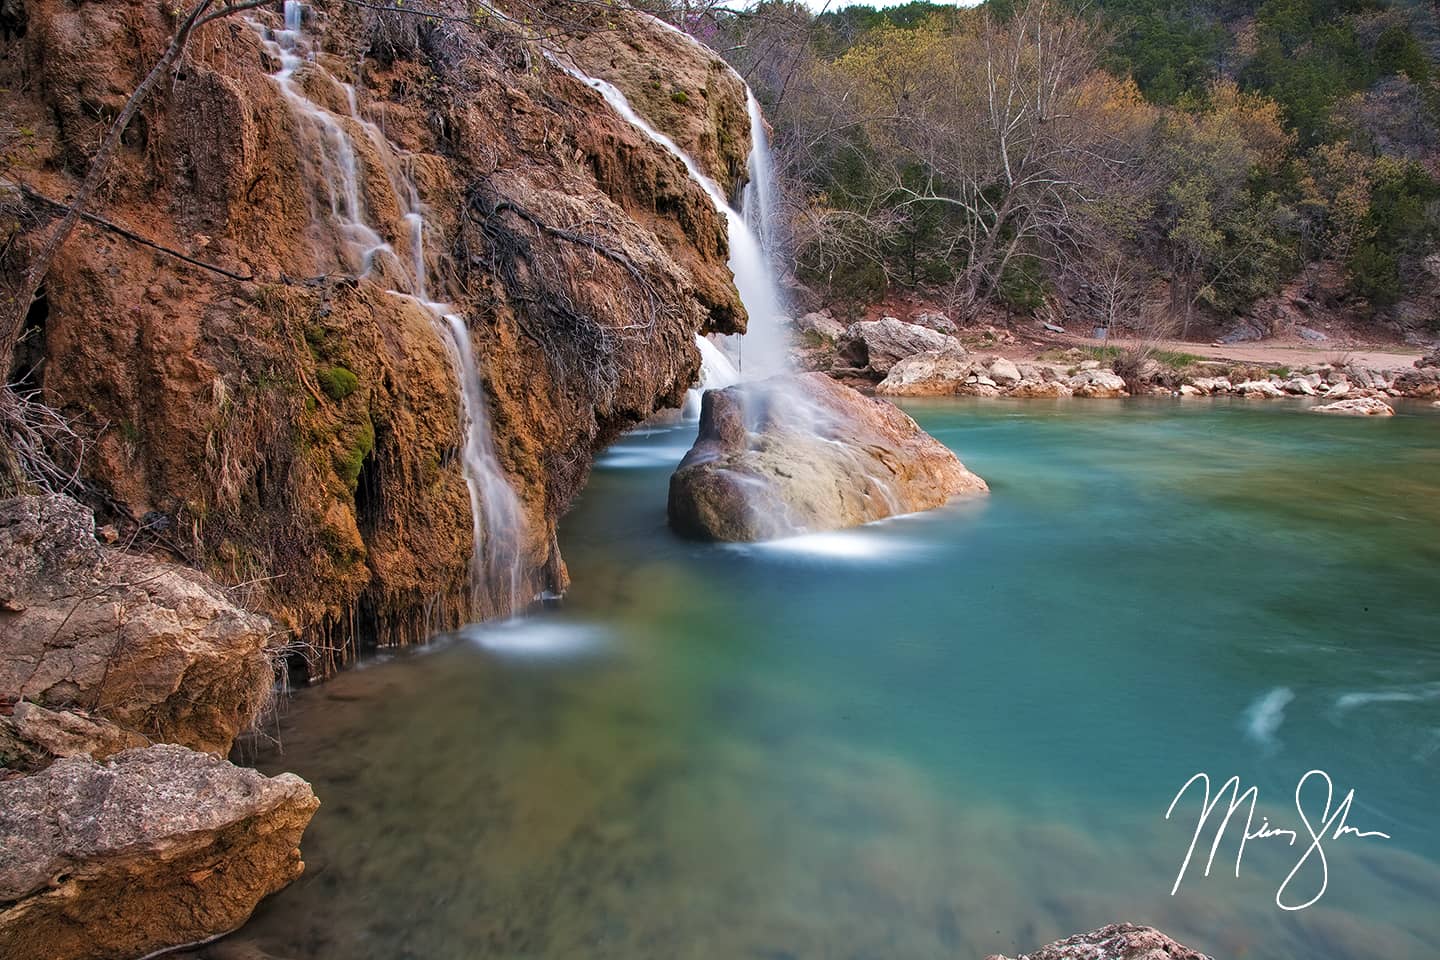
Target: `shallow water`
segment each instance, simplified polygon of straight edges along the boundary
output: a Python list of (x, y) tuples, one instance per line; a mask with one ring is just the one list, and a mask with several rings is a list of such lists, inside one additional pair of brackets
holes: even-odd
[[(524, 622), (477, 628), (418, 654), (372, 663), (295, 698), (265, 770), (291, 769), (311, 780), (324, 803), (305, 838), (306, 876), (264, 905), (242, 935), (280, 957), (961, 958), (1018, 950), (1119, 919), (1150, 923), (1213, 955), (1264, 960), (1434, 957), (1440, 937), (1440, 834), (1434, 822), (1440, 769), (1440, 417), (1419, 406), (1385, 422), (1306, 415), (1297, 403), (955, 402), (908, 403), (907, 409), (992, 484), (990, 497), (853, 531), (761, 546), (706, 546), (674, 540), (663, 525), (666, 481), (694, 426), (634, 433), (603, 456), (561, 539), (576, 584), (561, 609)], [(1234, 877), (1235, 826), (1208, 879), (1201, 876), (1208, 838), (1175, 897), (1169, 894), (1195, 826), (1195, 794), (1166, 822), (1164, 812), (1185, 780), (1199, 771), (1256, 784), (1271, 824), (1300, 828), (1292, 799), (1300, 775), (1315, 767), (1356, 793), (1348, 824), (1393, 836), (1327, 841), (1328, 889), (1308, 910), (1280, 911), (1275, 891), (1301, 853), (1276, 839), (1252, 840)], [(1288, 891), (1292, 905), (1313, 895), (1320, 873), (1307, 868)]]

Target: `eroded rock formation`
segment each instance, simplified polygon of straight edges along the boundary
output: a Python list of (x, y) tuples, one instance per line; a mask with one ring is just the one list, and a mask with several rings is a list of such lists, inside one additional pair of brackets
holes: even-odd
[(27, 496), (0, 502), (0, 695), (25, 700), (10, 718), (0, 718), (0, 745), (7, 766), (34, 766), (55, 756), (104, 755), (129, 746), (162, 740), (221, 755), (228, 752), (237, 734), (249, 728), (273, 695), (274, 673), (269, 653), (276, 640), (271, 623), (236, 606), (209, 578), (195, 570), (101, 546), (95, 537), (91, 512), (74, 501), (60, 496)]
[[(278, 9), (262, 8), (201, 27), (174, 74), (131, 126), (94, 213), (172, 252), (161, 252), (96, 223), (82, 224), (57, 256), (31, 318), (22, 376), (93, 441), (83, 472), (105, 517), (127, 539), (183, 557), (224, 583), (251, 583), (253, 603), (313, 649), (309, 669), (330, 671), (362, 643), (415, 641), (472, 613), (496, 613), (504, 598), (469, 610), (470, 502), (458, 449), (462, 435), (455, 364), (434, 317), (406, 294), (405, 271), (418, 258), (430, 299), (446, 301), (468, 325), (493, 421), (495, 458), (521, 501), (525, 594), (566, 581), (553, 529), (586, 478), (594, 451), (660, 408), (678, 406), (700, 367), (695, 333), (742, 331), (746, 319), (728, 270), (725, 222), (679, 163), (548, 58), (567, 56), (616, 83), (653, 122), (687, 148), (728, 191), (737, 188), (749, 147), (743, 86), (711, 54), (627, 8), (555, 4), (568, 29), (501, 13), (479, 19), (455, 0), (427, 4), (450, 21), (319, 0), (304, 7), (303, 28), (314, 54), (294, 72), (291, 84), (327, 116), (307, 119), (272, 76), (280, 65), (263, 31), (281, 27)], [(132, 0), (97, 5), (21, 0), (0, 44), (0, 143), (26, 189), (7, 188), (0, 218), (19, 230), (5, 269), (20, 270), (57, 211), (81, 179), (101, 135), (176, 27), (172, 7)], [(345, 218), (357, 204), (381, 246), (362, 270), (353, 262)], [(350, 141), (355, 171), (354, 202), (327, 171), (340, 134)], [(414, 241), (417, 210), (423, 215), (423, 258)]]
[(145, 956), (161, 948), (195, 941), (239, 927), (263, 897), (286, 885), (303, 871), (298, 842), (319, 803), (307, 783), (291, 774), (270, 777), (176, 745), (158, 745), (119, 753), (103, 764), (83, 757), (60, 760), (41, 773), (0, 785), (0, 956), (84, 960)]
[(704, 394), (698, 438), (671, 478), (668, 509), (671, 526), (684, 536), (723, 541), (755, 541), (802, 533), (844, 528), (894, 515), (936, 508), (956, 495), (986, 492), (986, 483), (968, 470), (948, 448), (922, 431), (912, 419), (889, 402), (866, 397), (824, 375), (813, 373), (740, 385)]

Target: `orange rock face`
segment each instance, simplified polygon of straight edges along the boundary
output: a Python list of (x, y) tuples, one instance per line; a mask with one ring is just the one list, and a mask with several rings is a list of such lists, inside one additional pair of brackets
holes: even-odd
[[(412, 181), (425, 214), (424, 262), (429, 294), (466, 318), (490, 407), (496, 458), (519, 497), (527, 531), (521, 549), (528, 590), (564, 585), (554, 526), (586, 479), (594, 451), (660, 408), (678, 406), (700, 367), (694, 334), (743, 330), (745, 317), (728, 269), (725, 224), (679, 162), (613, 113), (592, 90), (547, 63), (529, 33), (505, 22), (435, 23), (321, 0), (306, 9), (316, 53), (293, 74), (296, 88), (332, 112), (354, 145), (358, 199), (385, 249), (362, 277), (348, 253), (316, 137), (271, 76), (280, 66), (261, 32), (281, 26), (272, 9), (217, 21), (198, 31), (179, 67), (135, 122), (92, 212), (168, 249), (249, 280), (239, 281), (84, 223), (57, 256), (30, 322), (30, 380), (91, 439), (84, 472), (101, 497), (101, 519), (230, 583), (246, 583), (246, 600), (328, 655), (311, 668), (330, 670), (362, 643), (416, 640), (464, 616), (472, 512), (460, 459), (459, 391), (453, 358), (431, 315), (393, 290), (415, 251), (398, 181)], [(0, 42), (0, 145), (32, 192), (63, 202), (76, 189), (104, 128), (166, 45), (175, 25), (166, 6), (131, 0), (96, 5), (27, 0)], [(749, 143), (742, 88), (698, 48), (619, 8), (605, 15), (632, 26), (580, 40), (584, 59), (611, 59), (628, 78), (640, 63), (665, 92), (663, 125), (689, 146), (720, 183), (735, 184)], [(35, 196), (0, 205), (0, 226), (21, 231), (3, 269), (18, 272), (56, 214)]]

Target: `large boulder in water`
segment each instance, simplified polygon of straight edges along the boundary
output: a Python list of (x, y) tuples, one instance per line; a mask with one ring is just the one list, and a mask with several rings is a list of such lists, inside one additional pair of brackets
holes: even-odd
[(0, 784), (0, 956), (73, 960), (147, 956), (156, 951), (226, 933), (244, 923), (260, 900), (294, 880), (304, 869), (297, 844), (319, 803), (307, 783), (291, 773), (271, 778), (177, 745), (159, 745), (121, 752), (103, 764), (87, 758), (60, 759), (41, 773)]
[(671, 526), (683, 536), (722, 541), (755, 541), (852, 526), (890, 516), (935, 508), (957, 495), (987, 492), (986, 482), (969, 471), (948, 448), (922, 431), (912, 419), (887, 401), (868, 398), (822, 374), (814, 373), (740, 385), (704, 394), (698, 438), (671, 478), (668, 509)]
[(1361, 397), (1359, 398), (1347, 399), (1313, 407), (1312, 412), (1336, 415), (1361, 416), (1394, 416), (1394, 409), (1389, 404), (1382, 400), (1372, 397)]

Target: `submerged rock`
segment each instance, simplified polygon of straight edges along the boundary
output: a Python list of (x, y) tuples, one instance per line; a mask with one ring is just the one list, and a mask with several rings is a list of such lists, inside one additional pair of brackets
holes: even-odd
[[(35, 751), (52, 756), (92, 752), (83, 744), (96, 743), (102, 755), (136, 742), (171, 741), (202, 751), (224, 753), (270, 701), (274, 676), (267, 652), (272, 635), (270, 622), (233, 605), (213, 581), (196, 571), (99, 545), (90, 511), (70, 498), (52, 495), (15, 497), (0, 504), (0, 690), (52, 711), (17, 710), (0, 731), (0, 739), (27, 741)], [(52, 712), (75, 710), (94, 716), (64, 718)]]
[(1337, 415), (1366, 416), (1390, 416), (1394, 415), (1394, 409), (1386, 402), (1374, 397), (1359, 397), (1313, 407), (1313, 412)]
[(76, 960), (139, 956), (228, 932), (245, 921), (261, 899), (285, 886), (304, 870), (297, 844), (319, 804), (307, 782), (292, 774), (270, 777), (173, 744), (121, 752), (104, 764), (81, 758), (59, 760), (42, 773), (0, 784), (0, 946), (0, 956)]
[(965, 352), (956, 338), (927, 327), (905, 322), (893, 317), (886, 317), (875, 321), (861, 321), (850, 325), (839, 344), (839, 355), (855, 368), (865, 370), (878, 377), (886, 376), (896, 364), (905, 359), (927, 351)]
[(931, 509), (960, 494), (987, 492), (986, 482), (966, 469), (952, 451), (922, 431), (909, 416), (885, 401), (868, 398), (822, 374), (801, 374), (705, 393), (698, 438), (671, 478), (668, 509), (670, 525), (683, 536), (721, 541), (754, 541), (852, 526), (894, 515)]
[[(1208, 956), (1180, 944), (1154, 928), (1127, 923), (1109, 925), (1085, 934), (1076, 935), (1050, 944), (1033, 953), (1019, 956), (1013, 960), (1211, 960)], [(999, 955), (993, 955), (986, 960), (1011, 960)]]

